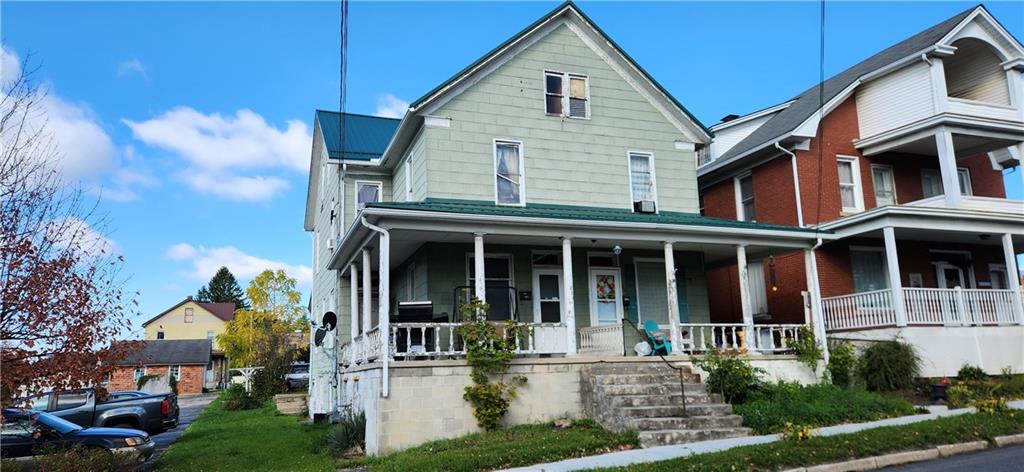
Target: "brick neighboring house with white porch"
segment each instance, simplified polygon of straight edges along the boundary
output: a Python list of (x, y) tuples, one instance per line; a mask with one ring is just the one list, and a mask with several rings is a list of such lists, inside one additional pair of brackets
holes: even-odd
[[(698, 167), (703, 215), (819, 229), (835, 235), (814, 251), (826, 327), (831, 336), (870, 340), (902, 338), (915, 344), (924, 360), (925, 375), (952, 375), (966, 362), (996, 374), (1005, 366), (1024, 371), (1024, 313), (1016, 256), (1024, 250), (1024, 202), (1007, 199), (1003, 178), (1021, 178), (1021, 160), (1024, 155), (1024, 48), (982, 5), (970, 9), (862, 61), (791, 100), (745, 116), (731, 116), (712, 127), (716, 139)], [(797, 294), (806, 289), (805, 263), (800, 257), (780, 256), (748, 263), (751, 281), (756, 317), (766, 323), (794, 322), (804, 316)], [(735, 265), (708, 274), (712, 316), (741, 320), (740, 310), (731, 296), (738, 288)]]

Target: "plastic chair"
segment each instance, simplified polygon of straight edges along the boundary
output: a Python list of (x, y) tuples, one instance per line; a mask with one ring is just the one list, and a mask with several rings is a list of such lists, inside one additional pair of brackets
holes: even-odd
[(651, 345), (652, 350), (650, 355), (658, 355), (656, 354), (666, 355), (670, 354), (672, 350), (671, 345), (671, 341), (665, 338), (664, 334), (660, 332), (658, 325), (652, 320), (648, 320), (643, 323), (642, 328), (644, 333), (647, 338), (647, 342)]

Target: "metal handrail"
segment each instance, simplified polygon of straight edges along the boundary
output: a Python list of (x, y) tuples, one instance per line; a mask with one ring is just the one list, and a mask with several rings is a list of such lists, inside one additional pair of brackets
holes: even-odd
[(679, 379), (681, 390), (681, 397), (683, 416), (687, 415), (686, 399), (685, 392), (685, 383), (683, 375), (683, 368), (674, 366), (666, 359), (664, 355), (657, 353), (657, 351), (648, 339), (646, 333), (640, 330), (637, 325), (627, 318), (622, 318), (622, 320), (630, 325), (651, 347), (653, 353), (656, 353), (667, 366), (675, 370), (679, 371)]

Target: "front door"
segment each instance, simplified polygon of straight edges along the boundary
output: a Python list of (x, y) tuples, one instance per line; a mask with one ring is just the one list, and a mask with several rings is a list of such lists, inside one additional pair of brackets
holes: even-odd
[(620, 322), (623, 316), (623, 308), (621, 288), (621, 275), (618, 268), (590, 268), (589, 273), (591, 326), (615, 324)]
[(937, 277), (939, 288), (950, 289), (957, 287), (968, 288), (965, 284), (964, 272), (961, 268), (948, 263), (943, 262), (936, 264), (937, 272)]
[(562, 271), (558, 269), (543, 269), (533, 268), (533, 290), (534, 296), (533, 305), (534, 321), (538, 323), (558, 323), (562, 321), (563, 310), (561, 301), (563, 297)]

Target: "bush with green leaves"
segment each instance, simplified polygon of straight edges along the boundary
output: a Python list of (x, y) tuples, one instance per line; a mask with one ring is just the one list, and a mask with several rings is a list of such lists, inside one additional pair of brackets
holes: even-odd
[(907, 401), (859, 389), (846, 389), (827, 383), (803, 386), (797, 383), (781, 382), (763, 386), (744, 403), (734, 406), (734, 411), (744, 417), (744, 424), (759, 434), (781, 432), (786, 423), (816, 427), (855, 422), (863, 422), (892, 417), (915, 414), (914, 406)]
[(958, 380), (970, 382), (980, 382), (988, 379), (988, 375), (982, 368), (974, 366), (965, 363), (958, 371), (957, 376)]
[(798, 328), (797, 335), (794, 339), (788, 341), (788, 347), (792, 348), (798, 359), (802, 363), (813, 371), (817, 369), (818, 362), (824, 358), (824, 353), (817, 341), (813, 332), (810, 327), (805, 325)]
[[(78, 472), (82, 471), (111, 472), (135, 470), (137, 463), (129, 456), (121, 454), (115, 454), (106, 449), (95, 447), (87, 447), (75, 445), (70, 447), (56, 446), (48, 446), (42, 449), (42, 454), (35, 456), (35, 470), (49, 472)], [(6, 462), (2, 470), (8, 470)], [(12, 470), (19, 470), (19, 468), (13, 468)]]
[(474, 298), (470, 303), (462, 305), (460, 309), (464, 319), (469, 320), (458, 327), (456, 332), (463, 340), (467, 353), (467, 362), (471, 368), (470, 377), (473, 383), (465, 388), (463, 398), (473, 406), (474, 415), (480, 428), (487, 431), (496, 429), (507, 412), (519, 386), (526, 384), (526, 376), (513, 376), (506, 378), (510, 363), (514, 356), (518, 337), (530, 334), (522, 332), (530, 327), (511, 319), (500, 325), (487, 320), (488, 305)]
[(357, 414), (348, 413), (339, 422), (331, 426), (324, 438), (324, 444), (329, 451), (337, 457), (343, 457), (349, 455), (362, 453), (365, 449), (366, 416), (362, 411)]
[(826, 369), (829, 378), (832, 383), (841, 387), (848, 387), (854, 384), (855, 378), (855, 372), (857, 361), (856, 349), (850, 341), (844, 340), (834, 339), (829, 341), (829, 359)]
[(239, 410), (249, 410), (259, 408), (265, 403), (265, 399), (262, 399), (246, 391), (243, 385), (233, 384), (222, 394), (224, 405), (224, 409), (232, 411)]
[(766, 372), (762, 369), (753, 367), (749, 361), (740, 356), (740, 352), (733, 350), (722, 350), (709, 344), (704, 355), (693, 359), (693, 364), (707, 373), (706, 385), (710, 391), (722, 394), (726, 401), (734, 404), (743, 402), (762, 386), (762, 377)]
[(921, 369), (921, 361), (912, 345), (898, 340), (888, 340), (873, 343), (862, 351), (858, 364), (858, 374), (869, 391), (891, 391), (911, 389), (915, 384), (915, 378), (919, 377)]

